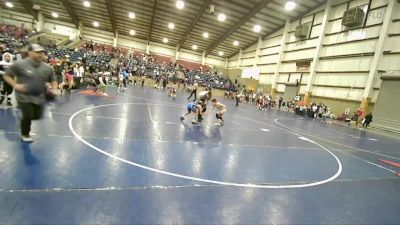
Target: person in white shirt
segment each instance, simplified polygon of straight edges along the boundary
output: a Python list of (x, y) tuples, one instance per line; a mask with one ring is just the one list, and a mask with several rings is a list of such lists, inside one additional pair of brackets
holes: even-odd
[(8, 69), (13, 63), (13, 58), (11, 54), (9, 53), (4, 53), (2, 57), (2, 61), (0, 61), (0, 84), (2, 83), (3, 88), (2, 89), (0, 96), (0, 103), (1, 105), (6, 98), (7, 104), (7, 106), (12, 106), (11, 99), (11, 95), (13, 91), (13, 87), (6, 82), (3, 82), (3, 77)]
[(187, 99), (189, 100), (192, 96), (194, 93), (194, 101), (197, 97), (197, 92), (198, 84), (199, 83), (195, 82), (192, 87), (192, 91), (190, 95)]
[(106, 83), (107, 83), (103, 75), (102, 75), (100, 76), (99, 77), (99, 86), (98, 84), (100, 92), (100, 93), (104, 95), (105, 96), (107, 96), (106, 89), (107, 91), (107, 87)]
[(215, 125), (220, 126), (222, 126), (224, 122), (223, 115), (225, 114), (226, 110), (226, 106), (223, 104), (219, 102), (214, 98), (211, 101), (212, 104), (214, 109), (216, 109), (219, 111), (216, 113), (216, 117), (218, 121)]
[(85, 73), (85, 70), (83, 66), (84, 65), (80, 65), (79, 70), (80, 77), (83, 77)]
[(117, 92), (124, 92), (124, 85), (123, 81), (124, 79), (124, 75), (121, 70), (118, 76), (118, 85)]

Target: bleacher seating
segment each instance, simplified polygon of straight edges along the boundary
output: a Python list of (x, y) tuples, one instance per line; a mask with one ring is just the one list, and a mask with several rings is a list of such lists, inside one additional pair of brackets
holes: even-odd
[(196, 70), (209, 71), (209, 67), (205, 65), (202, 65), (198, 63), (182, 60), (177, 60), (177, 62), (175, 62), (183, 68), (188, 69), (194, 71), (192, 70)]
[(186, 70), (185, 75), (185, 76), (189, 83), (192, 83), (197, 82), (199, 85), (214, 88), (223, 89), (232, 91), (236, 91), (236, 87), (235, 86), (229, 79), (225, 78), (222, 74), (217, 74), (219, 73), (209, 71), (207, 72), (203, 72), (199, 70)]
[[(107, 68), (112, 58), (117, 59), (116, 62), (124, 68), (131, 68), (135, 66), (138, 68), (138, 73), (152, 78), (156, 78), (156, 74), (164, 74), (177, 70), (176, 63), (184, 70), (186, 81), (192, 83), (196, 82), (204, 86), (229, 90), (237, 90), (230, 80), (222, 76), (209, 71), (209, 67), (201, 64), (182, 60), (178, 60), (174, 65), (170, 57), (154, 54), (144, 57), (143, 53), (134, 50), (129, 58), (128, 55), (128, 49), (124, 48), (114, 48), (110, 45), (91, 42), (84, 42), (79, 49), (73, 49), (63, 48), (59, 49), (53, 44), (44, 44), (48, 55), (49, 59), (62, 59), (67, 58), (72, 62), (81, 62), (86, 56), (86, 65), (101, 68)], [(14, 53), (14, 50), (20, 48), (28, 43), (28, 38), (35, 34), (35, 33), (23, 28), (19, 28), (12, 25), (0, 25), (0, 42), (4, 43), (7, 52)], [(144, 70), (142, 69), (144, 65)]]
[(3, 51), (12, 53), (13, 55), (16, 51), (16, 50), (28, 44), (28, 39), (37, 33), (34, 32), (29, 30), (22, 27), (18, 27), (13, 25), (9, 25), (3, 24), (1, 25), (0, 26), (0, 42), (5, 48)]

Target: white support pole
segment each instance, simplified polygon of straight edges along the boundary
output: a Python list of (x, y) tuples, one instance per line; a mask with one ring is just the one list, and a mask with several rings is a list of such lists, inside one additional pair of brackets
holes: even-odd
[(379, 38), (375, 47), (374, 57), (373, 58), (369, 72), (365, 89), (362, 98), (360, 108), (365, 112), (367, 111), (369, 104), (371, 101), (371, 96), (373, 88), (373, 84), (376, 76), (377, 74), (377, 70), (384, 48), (383, 48), (385, 40), (387, 39), (387, 33), (391, 20), (393, 11), (396, 6), (396, 0), (389, 0), (388, 3), (384, 17), (383, 24), (381, 28)]
[(307, 80), (307, 85), (305, 91), (304, 101), (307, 105), (310, 103), (313, 85), (316, 75), (316, 71), (319, 65), (319, 59), (322, 53), (323, 45), (322, 47), (329, 22), (329, 20), (330, 14), (332, 10), (332, 1), (328, 0), (326, 4), (321, 27), (322, 27), (321, 32), (318, 39), (315, 53), (312, 61), (310, 67), (310, 73)]
[(258, 40), (257, 46), (254, 59), (253, 66), (256, 67), (257, 67), (257, 64), (261, 62), (259, 62), (259, 57), (261, 54), (262, 41), (262, 37), (260, 36)]
[(175, 53), (175, 60), (179, 60), (179, 56), (180, 54), (179, 49), (179, 45), (177, 45)]
[(243, 53), (242, 48), (240, 48), (238, 58), (236, 67), (239, 67), (237, 68), (241, 67), (242, 59), (242, 57)]
[(147, 41), (146, 52), (146, 54), (150, 54), (150, 43), (151, 42)]
[(285, 23), (285, 24), (281, 41), (280, 45), (280, 49), (278, 54), (278, 58), (274, 74), (272, 78), (272, 84), (271, 95), (274, 99), (275, 97), (275, 96), (277, 88), (277, 84), (279, 76), (280, 66), (281, 68), (281, 62), (284, 58), (284, 51), (286, 48), (286, 41), (289, 35), (288, 34), (290, 26), (290, 22), (288, 19)]
[(77, 35), (76, 33), (75, 41), (80, 40), (78, 39), (82, 36), (83, 24), (80, 20), (78, 27), (78, 29), (76, 31)]
[(118, 31), (116, 31), (115, 36), (113, 40), (113, 47), (117, 47), (118, 43)]
[(44, 18), (43, 13), (39, 11), (38, 14), (38, 21), (36, 25), (36, 28), (37, 32), (41, 32), (43, 31), (44, 23)]
[(204, 65), (205, 65), (206, 61), (206, 54), (204, 50), (202, 53), (202, 57), (201, 64)]
[(5, 23), (3, 21), (3, 7), (0, 7), (0, 24), (1, 24)]

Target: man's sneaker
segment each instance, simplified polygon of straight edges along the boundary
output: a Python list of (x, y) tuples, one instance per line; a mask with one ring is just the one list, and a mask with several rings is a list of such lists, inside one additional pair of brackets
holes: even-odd
[(181, 115), (180, 120), (184, 120), (184, 117), (182, 116)]
[(24, 142), (33, 142), (34, 141), (32, 137), (30, 136), (21, 136), (21, 141)]

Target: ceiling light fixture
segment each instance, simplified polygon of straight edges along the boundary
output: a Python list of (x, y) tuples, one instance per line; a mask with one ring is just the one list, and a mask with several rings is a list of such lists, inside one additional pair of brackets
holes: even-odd
[(168, 38), (163, 38), (163, 42), (166, 43), (168, 43)]
[(84, 1), (83, 4), (85, 7), (90, 7), (91, 5), (92, 4), (88, 1)]
[(210, 35), (206, 32), (204, 32), (203, 35), (204, 38), (208, 38), (209, 36)]
[(286, 11), (290, 11), (294, 9), (296, 7), (296, 3), (292, 1), (289, 1), (285, 3), (285, 9)]
[(197, 48), (197, 45), (193, 45), (192, 48), (193, 50), (197, 50), (198, 46)]
[(176, 7), (179, 9), (183, 9), (184, 7), (184, 2), (185, 1), (180, 0), (176, 1)]
[(94, 28), (95, 27), (99, 27), (99, 22), (95, 21), (93, 23)]
[(174, 29), (175, 27), (174, 23), (169, 23), (168, 26), (169, 29)]
[(239, 46), (239, 41), (235, 40), (234, 42), (233, 40), (233, 45), (235, 46)]
[(222, 22), (226, 20), (226, 15), (222, 13), (219, 13), (218, 16), (218, 20)]
[(136, 34), (135, 30), (130, 30), (129, 33), (132, 37), (133, 36)]
[(5, 5), (10, 8), (14, 7), (13, 3), (8, 1), (4, 3), (6, 4)]
[(219, 51), (218, 54), (219, 56), (223, 56), (224, 54), (224, 52), (223, 51)]
[(131, 19), (135, 19), (135, 13), (131, 12), (129, 12), (128, 17)]
[(255, 26), (254, 24), (253, 30), (254, 32), (259, 33), (261, 30), (261, 26), (257, 24)]
[(53, 11), (51, 15), (56, 18), (58, 17), (58, 13), (54, 12)]

